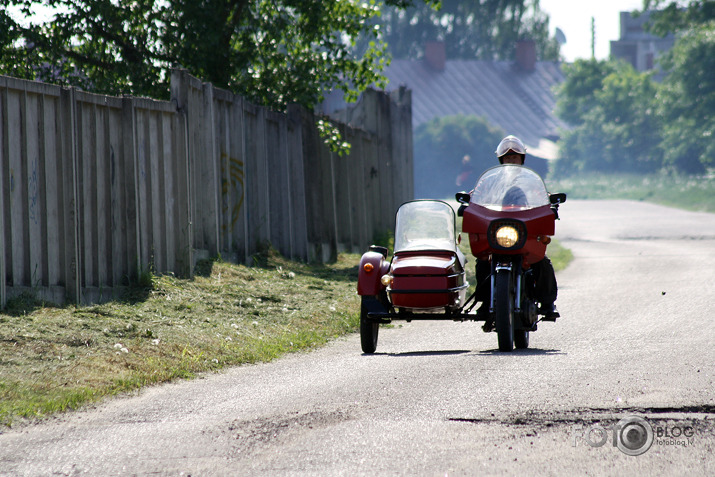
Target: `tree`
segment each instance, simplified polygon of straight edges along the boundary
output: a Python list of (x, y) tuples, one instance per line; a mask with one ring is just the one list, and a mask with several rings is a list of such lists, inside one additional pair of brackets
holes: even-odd
[(692, 0), (686, 3), (667, 0), (644, 0), (644, 8), (661, 9), (652, 14), (648, 27), (651, 32), (664, 36), (670, 33), (676, 33), (678, 38), (674, 47), (660, 62), (667, 75), (664, 80), (658, 96), (658, 110), (664, 121), (662, 144), (665, 166), (689, 173), (700, 173), (715, 165), (715, 141), (713, 137), (715, 129), (715, 79), (712, 74), (715, 69), (715, 3), (711, 0)]
[(484, 118), (476, 116), (455, 115), (435, 118), (418, 126), (415, 130), (414, 141), (415, 185), (415, 193), (417, 197), (442, 198), (452, 196), (456, 190), (468, 190), (473, 187), (479, 174), (486, 169), (496, 165), (494, 149), (504, 135), (501, 129), (490, 125)]
[(42, 58), (38, 58), (35, 51), (29, 48), (17, 48), (13, 46), (23, 40), (23, 33), (6, 9), (0, 9), (0, 63), (2, 66), (1, 73), (7, 75), (19, 78), (28, 79), (35, 79), (35, 71), (33, 65), (40, 64)]
[(565, 121), (575, 126), (583, 123), (587, 112), (597, 105), (596, 93), (602, 89), (605, 78), (616, 71), (616, 66), (613, 62), (593, 59), (577, 59), (573, 64), (563, 64), (565, 80), (557, 89), (556, 114)]
[[(593, 60), (577, 61), (571, 69), (567, 69), (567, 79), (559, 93), (558, 110), (564, 119), (576, 125), (574, 129), (564, 133), (560, 147), (560, 157), (555, 172), (565, 174), (586, 171), (619, 172), (654, 172), (662, 166), (662, 156), (660, 148), (660, 122), (654, 102), (657, 86), (649, 74), (636, 72), (629, 63), (599, 62)], [(604, 77), (605, 71), (612, 71)]]
[(701, 173), (708, 167), (715, 166), (715, 74), (715, 21), (699, 25), (682, 34), (673, 49), (664, 62), (664, 66), (668, 74), (664, 80), (657, 98), (658, 112), (662, 116), (664, 125), (662, 147), (664, 152), (666, 165), (691, 173)]
[[(11, 73), (19, 68), (12, 63), (17, 59), (22, 60), (22, 77), (60, 84), (76, 86), (86, 90), (102, 93), (117, 94), (121, 93), (168, 97), (167, 69), (171, 63), (162, 44), (163, 27), (168, 6), (158, 2), (120, 0), (116, 2), (109, 0), (45, 0), (42, 5), (58, 9), (53, 22), (25, 25), (11, 19), (11, 26), (16, 33), (10, 42), (3, 42), (0, 57), (0, 71)], [(36, 2), (28, 0), (0, 0), (2, 6), (19, 6), (23, 14), (29, 17)]]
[[(168, 98), (171, 66), (183, 66), (193, 74), (220, 87), (228, 88), (256, 102), (280, 110), (290, 103), (299, 103), (310, 109), (322, 100), (323, 90), (341, 89), (348, 100), (354, 100), (359, 92), (372, 84), (380, 85), (383, 79), (380, 73), (386, 64), (385, 47), (378, 30), (369, 23), (380, 12), (374, 1), (358, 2), (350, 0), (43, 0), (41, 4), (58, 9), (53, 22), (25, 25), (10, 16), (5, 8), (15, 5), (28, 17), (36, 0), (0, 0), (0, 6), (5, 7), (0, 13), (0, 73), (76, 86), (99, 93), (144, 95), (159, 98)], [(357, 37), (370, 38), (359, 56), (352, 52)], [(384, 0), (386, 5), (402, 8), (412, 5), (413, 0)], [(434, 0), (415, 0), (431, 4)]]
[(715, 18), (715, 3), (711, 0), (691, 0), (684, 6), (680, 5), (685, 2), (678, 2), (670, 0), (644, 0), (643, 7), (644, 10), (654, 10), (651, 16), (647, 29), (654, 34), (662, 36), (691, 28), (691, 27), (707, 23)]
[(549, 37), (548, 16), (539, 10), (539, 0), (442, 0), (440, 9), (434, 9), (422, 3), (402, 11), (388, 6), (384, 7), (381, 22), (384, 26), (385, 36), (391, 55), (396, 58), (419, 59), (422, 55), (426, 41), (440, 40), (445, 42), (447, 57), (460, 59), (513, 60), (516, 39), (530, 39), (536, 42), (539, 58), (557, 60), (559, 56), (559, 45), (554, 38)]

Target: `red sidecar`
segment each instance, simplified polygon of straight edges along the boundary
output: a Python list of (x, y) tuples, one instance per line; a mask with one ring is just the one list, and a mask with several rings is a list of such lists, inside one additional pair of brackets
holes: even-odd
[(387, 261), (387, 249), (373, 246), (362, 257), (359, 268), (358, 293), (362, 297), (361, 318), (361, 335), (363, 352), (370, 353), (375, 352), (379, 323), (388, 323), (393, 319), (452, 319), (465, 304), (466, 293), (469, 285), (465, 278), (466, 257), (457, 247), (457, 238), (455, 213), (452, 207), (445, 202), (436, 200), (415, 200), (404, 204), (397, 210), (394, 253), (391, 261)]

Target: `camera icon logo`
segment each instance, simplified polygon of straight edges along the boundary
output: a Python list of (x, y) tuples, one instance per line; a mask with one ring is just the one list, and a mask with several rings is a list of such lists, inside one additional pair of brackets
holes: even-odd
[(636, 416), (630, 416), (620, 420), (614, 427), (614, 440), (619, 450), (628, 455), (635, 456), (641, 455), (648, 451), (653, 444), (654, 436), (652, 426), (643, 418)]

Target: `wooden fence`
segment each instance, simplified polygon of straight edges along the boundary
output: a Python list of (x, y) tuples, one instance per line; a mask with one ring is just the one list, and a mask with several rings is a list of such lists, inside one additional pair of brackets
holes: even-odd
[(242, 97), (200, 81), (183, 70), (172, 71), (171, 101), (97, 95), (69, 88), (0, 76), (0, 185), (0, 306), (4, 307), (8, 298), (27, 292), (50, 302), (90, 303), (115, 298), (128, 283), (145, 271), (191, 276), (196, 259), (220, 255), (227, 260), (248, 264), (261, 245), (269, 241), (284, 256), (307, 261), (331, 261), (340, 250), (363, 251), (376, 234), (393, 228), (396, 206), (413, 196), (411, 110), (410, 91), (401, 90), (390, 95), (370, 90), (361, 99), (359, 127), (338, 125), (352, 147), (350, 155), (341, 157), (326, 149), (315, 127), (316, 118), (305, 109), (292, 105), (284, 115), (250, 103)]

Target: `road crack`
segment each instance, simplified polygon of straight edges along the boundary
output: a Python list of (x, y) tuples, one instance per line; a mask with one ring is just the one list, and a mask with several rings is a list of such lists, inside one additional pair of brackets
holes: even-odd
[(477, 424), (494, 424), (515, 426), (548, 427), (563, 425), (589, 425), (606, 421), (616, 420), (629, 415), (638, 415), (654, 422), (681, 420), (691, 421), (698, 424), (705, 429), (715, 429), (715, 405), (689, 405), (691, 406), (668, 407), (630, 407), (608, 408), (593, 408), (589, 407), (563, 411), (529, 411), (525, 413), (502, 416), (492, 414), (488, 417), (448, 417), (447, 421)]

